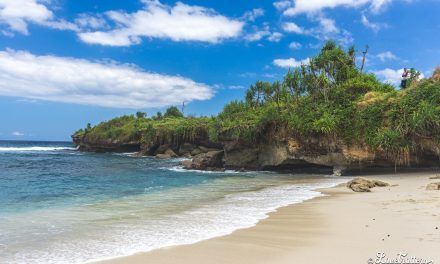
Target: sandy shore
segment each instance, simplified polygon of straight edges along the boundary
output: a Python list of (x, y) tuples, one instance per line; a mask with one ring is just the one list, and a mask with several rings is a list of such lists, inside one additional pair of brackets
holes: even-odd
[[(254, 227), (236, 231), (230, 235), (211, 239), (194, 244), (172, 247), (103, 262), (104, 263), (127, 263), (132, 264), (143, 263), (168, 264), (189, 263), (217, 264), (252, 263), (351, 263), (367, 263), (370, 258), (375, 260), (378, 252), (383, 252), (387, 257), (396, 258), (399, 253), (409, 254), (406, 258), (415, 257), (440, 263), (440, 191), (428, 191), (424, 189), (429, 182), (439, 182), (440, 178), (436, 180), (429, 179), (435, 173), (413, 173), (384, 176), (371, 176), (370, 178), (382, 180), (398, 186), (379, 188), (374, 188), (371, 193), (353, 193), (345, 187), (339, 187), (323, 190), (328, 196), (281, 208)], [(388, 263), (384, 259), (382, 263)]]

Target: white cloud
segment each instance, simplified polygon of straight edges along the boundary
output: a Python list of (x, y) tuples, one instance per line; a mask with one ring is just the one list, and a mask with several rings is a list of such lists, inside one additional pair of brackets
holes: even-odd
[(268, 38), (269, 41), (274, 42), (279, 42), (283, 36), (284, 35), (279, 32), (273, 32)]
[(282, 25), (283, 30), (290, 33), (295, 33), (300, 34), (304, 33), (304, 30), (296, 24), (292, 22), (287, 22)]
[(16, 132), (12, 132), (11, 135), (14, 136), (18, 137), (22, 136), (26, 135), (25, 134), (21, 132), (15, 131)]
[(256, 8), (250, 11), (245, 12), (242, 18), (245, 20), (251, 21), (255, 21), (258, 17), (264, 16), (265, 12), (264, 9), (260, 8)]
[(232, 90), (244, 89), (245, 87), (242, 85), (231, 85), (227, 87)]
[(289, 44), (289, 48), (292, 49), (299, 49), (303, 46), (299, 43), (297, 42), (292, 42)]
[(395, 70), (387, 68), (386, 69), (375, 71), (372, 72), (380, 77), (379, 78), (386, 82), (393, 84), (397, 84), (401, 81), (402, 77), (401, 77), (403, 73), (403, 69)]
[(310, 60), (309, 58), (304, 59), (299, 61), (294, 58), (289, 58), (287, 59), (275, 59), (273, 62), (274, 65), (283, 68), (289, 68), (298, 67), (302, 65), (303, 64), (308, 64)]
[(7, 30), (3, 30), (3, 34), (10, 36), (12, 36), (14, 32), (17, 32), (25, 35), (29, 34), (28, 29), (28, 23), (32, 23), (60, 30), (70, 30), (77, 31), (78, 27), (74, 23), (68, 22), (62, 19), (56, 19), (52, 11), (48, 9), (46, 5), (50, 1), (34, 0), (0, 0), (0, 24), (7, 25)]
[(382, 11), (384, 7), (390, 4), (393, 0), (375, 0), (371, 1), (371, 10), (376, 13)]
[(0, 23), (7, 25), (10, 31), (18, 32), (24, 34), (28, 34), (28, 22), (31, 22), (41, 24), (52, 19), (54, 14), (44, 5), (40, 3), (36, 0), (0, 0)]
[(244, 39), (247, 41), (251, 42), (258, 41), (266, 37), (271, 35), (271, 32), (268, 30), (266, 29), (262, 29), (264, 30), (257, 30), (252, 33), (250, 33), (244, 36)]
[(106, 20), (100, 15), (92, 16), (94, 15), (82, 13), (75, 20), (75, 24), (77, 24), (80, 28), (84, 29), (88, 28), (89, 29), (98, 29), (107, 28), (108, 26)]
[[(402, 80), (402, 76), (404, 69), (400, 69), (396, 70), (388, 68), (385, 69), (376, 71), (373, 71), (374, 74), (378, 75), (380, 79), (381, 79), (385, 82), (387, 82), (395, 85), (399, 85), (401, 80)], [(422, 72), (419, 77), (420, 78), (424, 78), (424, 76)]]
[(223, 40), (238, 37), (241, 33), (245, 23), (241, 21), (228, 18), (215, 12), (214, 10), (198, 6), (192, 6), (179, 2), (173, 7), (162, 4), (158, 1), (144, 0), (145, 8), (133, 13), (127, 13), (120, 11), (110, 11), (105, 14), (118, 25), (113, 30), (105, 31), (83, 32), (78, 34), (81, 40), (87, 43), (114, 46), (128, 46), (140, 43), (143, 37), (152, 38), (169, 39), (175, 41), (196, 41), (212, 43), (217, 43)]
[(374, 23), (372, 22), (363, 14), (361, 18), (361, 23), (366, 27), (374, 31), (374, 32), (378, 32), (380, 29), (385, 28), (389, 25), (382, 23)]
[(327, 18), (322, 16), (319, 16), (317, 19), (320, 25), (321, 31), (322, 32), (326, 34), (331, 33), (338, 33), (340, 32), (339, 28), (337, 28), (335, 21), (332, 19)]
[(245, 35), (244, 38), (246, 41), (251, 42), (262, 40), (263, 38), (267, 38), (268, 41), (275, 42), (279, 42), (283, 36), (283, 34), (279, 32), (272, 32), (270, 28), (267, 24), (263, 24), (265, 25), (260, 29), (254, 25), (253, 29), (254, 31)]
[(281, 0), (283, 1), (278, 1), (273, 3), (273, 5), (274, 5), (276, 9), (281, 10), (287, 9), (287, 8), (292, 6), (292, 4), (293, 4), (291, 0)]
[(383, 63), (384, 62), (388, 60), (396, 60), (397, 58), (398, 57), (391, 52), (389, 51), (385, 51), (387, 52), (383, 52), (376, 55), (376, 57), (380, 59)]
[(311, 20), (317, 22), (317, 26), (305, 29), (292, 22), (287, 22), (282, 24), (283, 30), (287, 32), (311, 36), (316, 38), (320, 40), (325, 40), (334, 39), (338, 41), (343, 44), (347, 44), (353, 41), (351, 34), (347, 31), (343, 29), (339, 29), (336, 25), (335, 20), (328, 18), (321, 14), (310, 16), (309, 17)]
[(179, 104), (183, 101), (188, 102), (195, 100), (206, 100), (213, 96), (213, 90), (208, 86), (183, 77), (165, 75), (143, 71), (135, 66), (113, 62), (93, 62), (88, 60), (53, 56), (37, 56), (25, 51), (0, 50), (0, 95), (42, 100), (108, 107), (123, 108), (136, 108), (163, 107), (168, 105)]
[(290, 0), (290, 3), (286, 3), (289, 2), (284, 0), (275, 3), (274, 5), (280, 10), (284, 10), (283, 14), (289, 16), (294, 16), (300, 14), (315, 14), (325, 9), (330, 9), (338, 7), (350, 7), (355, 8), (363, 6), (368, 5), (373, 12), (378, 12), (382, 10), (387, 5), (393, 1), (391, 0)]

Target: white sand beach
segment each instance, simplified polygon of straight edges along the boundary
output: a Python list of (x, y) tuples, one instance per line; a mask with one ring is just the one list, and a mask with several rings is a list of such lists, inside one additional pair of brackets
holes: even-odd
[[(425, 186), (431, 182), (439, 182), (440, 179), (428, 179), (436, 173), (408, 173), (402, 174), (367, 176), (367, 178), (382, 180), (391, 183), (391, 187), (373, 188), (371, 193), (355, 193), (343, 186), (322, 190), (327, 196), (313, 199), (305, 202), (281, 208), (251, 228), (238, 230), (230, 235), (214, 238), (194, 244), (172, 247), (101, 262), (111, 264), (123, 263), (136, 264), (140, 263), (171, 264), (202, 263), (206, 264), (283, 263), (351, 263), (368, 263), (371, 257), (373, 263), (387, 263), (399, 257), (409, 261), (420, 260), (424, 263), (440, 263), (440, 191), (428, 191)], [(385, 257), (378, 262), (377, 257), (378, 252)]]

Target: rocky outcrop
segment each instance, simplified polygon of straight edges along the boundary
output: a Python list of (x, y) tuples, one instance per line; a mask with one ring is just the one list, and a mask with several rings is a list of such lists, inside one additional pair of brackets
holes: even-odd
[(139, 152), (141, 148), (141, 145), (139, 141), (131, 141), (123, 142), (115, 140), (104, 140), (94, 141), (90, 140), (86, 137), (77, 138), (79, 137), (73, 137), (73, 141), (74, 145), (78, 146), (79, 150), (82, 151), (102, 153), (109, 152), (123, 153), (126, 152)]
[(199, 155), (194, 156), (192, 160), (185, 160), (181, 162), (181, 164), (185, 169), (204, 170), (220, 170), (224, 167), (223, 163), (224, 151), (220, 150), (216, 151), (209, 151), (205, 153), (197, 154)]
[(426, 139), (418, 139), (418, 145), (423, 147), (423, 151), (404, 157), (408, 164), (400, 165), (399, 161), (380, 151), (374, 151), (366, 146), (358, 144), (348, 144), (342, 140), (330, 136), (316, 135), (311, 135), (307, 137), (296, 135), (290, 135), (282, 131), (269, 131), (267, 136), (261, 136), (256, 142), (248, 143), (237, 140), (233, 140), (226, 136), (220, 138), (218, 142), (211, 142), (206, 135), (199, 135), (190, 141), (183, 142), (158, 138), (150, 142), (141, 142), (141, 140), (127, 142), (111, 141), (92, 141), (87, 137), (73, 138), (74, 144), (78, 146), (81, 151), (108, 152), (138, 152), (142, 155), (153, 156), (160, 158), (186, 157), (192, 159), (194, 163), (185, 162), (184, 167), (195, 169), (214, 169), (221, 168), (239, 170), (245, 169), (250, 170), (266, 170), (296, 172), (321, 172), (329, 174), (340, 175), (345, 173), (373, 168), (387, 168), (394, 169), (400, 167), (439, 167), (440, 150), (438, 144), (434, 144)]
[(257, 170), (297, 171), (307, 171), (333, 173), (335, 175), (340, 175), (344, 173), (374, 168), (379, 169), (389, 168), (394, 169), (401, 167), (438, 167), (440, 163), (438, 154), (434, 144), (430, 147), (427, 144), (422, 153), (407, 156), (408, 164), (400, 164), (399, 161), (379, 151), (373, 151), (368, 147), (361, 145), (349, 145), (341, 140), (321, 136), (309, 137), (307, 138), (290, 136), (269, 141), (264, 141), (253, 144), (247, 144), (235, 141), (224, 141), (224, 147), (225, 153), (224, 164), (226, 168), (235, 169), (243, 168)]
[(371, 180), (359, 177), (358, 177), (353, 180), (347, 183), (347, 187), (355, 192), (371, 192), (370, 188), (379, 187), (384, 187), (389, 186), (389, 184), (385, 182), (371, 179)]

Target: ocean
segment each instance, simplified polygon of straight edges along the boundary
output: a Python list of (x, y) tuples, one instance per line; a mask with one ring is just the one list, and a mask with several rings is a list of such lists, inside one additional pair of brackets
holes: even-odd
[(232, 233), (236, 229), (251, 227), (279, 207), (301, 202), (322, 195), (315, 189), (334, 186), (347, 180), (324, 175), (308, 175), (280, 174), (268, 172), (237, 172), (233, 171), (219, 172), (187, 171), (179, 166), (179, 159), (161, 160), (150, 157), (137, 157), (129, 153), (117, 154), (99, 154), (78, 152), (70, 142), (0, 141), (0, 263), (83, 263), (133, 254), (168, 246), (186, 244)]

